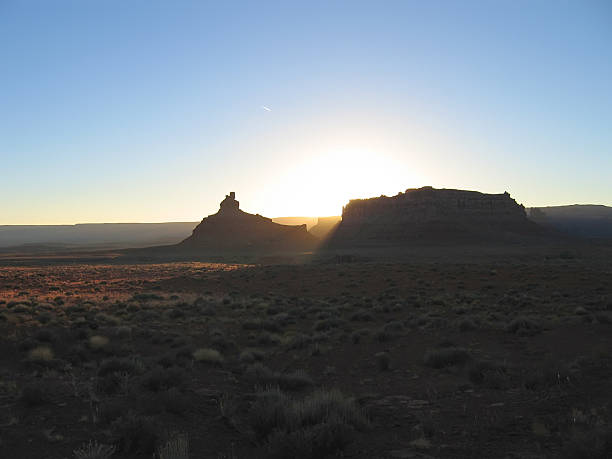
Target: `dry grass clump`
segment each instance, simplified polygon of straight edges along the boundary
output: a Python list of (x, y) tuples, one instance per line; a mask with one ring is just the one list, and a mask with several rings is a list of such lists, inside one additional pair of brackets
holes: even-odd
[(106, 459), (111, 458), (115, 451), (115, 447), (112, 445), (99, 444), (97, 441), (91, 441), (78, 448), (73, 451), (75, 459)]
[(187, 434), (176, 434), (166, 441), (164, 445), (157, 448), (157, 457), (160, 459), (189, 459), (189, 442)]
[(54, 354), (52, 350), (47, 346), (39, 346), (32, 349), (28, 352), (28, 360), (32, 362), (41, 363), (48, 363), (54, 359)]
[(196, 362), (209, 363), (219, 365), (223, 363), (224, 359), (222, 355), (217, 350), (208, 348), (201, 348), (196, 350), (192, 353), (193, 357)]
[(99, 335), (95, 335), (91, 337), (90, 337), (88, 341), (89, 347), (93, 350), (100, 350), (104, 348), (109, 344), (109, 340), (107, 337)]
[(354, 431), (364, 429), (368, 424), (366, 417), (354, 401), (335, 390), (319, 390), (300, 400), (293, 400), (278, 389), (272, 389), (260, 393), (251, 408), (249, 422), (258, 442), (265, 444), (267, 451), (266, 458), (287, 458), (312, 459), (326, 457), (343, 450), (350, 441)]

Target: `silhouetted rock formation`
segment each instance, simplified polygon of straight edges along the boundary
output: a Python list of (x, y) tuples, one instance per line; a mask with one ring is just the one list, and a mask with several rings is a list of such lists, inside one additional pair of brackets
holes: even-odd
[(351, 200), (343, 209), (342, 220), (331, 239), (331, 244), (337, 246), (346, 245), (395, 242), (402, 241), (428, 241), (441, 242), (493, 240), (502, 240), (518, 236), (530, 236), (543, 233), (541, 228), (527, 219), (524, 207), (516, 203), (507, 192), (502, 194), (488, 194), (472, 191), (424, 187), (417, 189), (409, 189), (392, 197), (383, 196), (375, 198)]
[(283, 225), (275, 223), (270, 219), (259, 215), (250, 214), (240, 210), (239, 203), (235, 198), (235, 193), (231, 192), (220, 204), (220, 208), (218, 212), (203, 219), (201, 223), (194, 229), (192, 235), (179, 244), (183, 248), (220, 249), (224, 250), (261, 249), (303, 249), (312, 247), (315, 242), (315, 238), (307, 232), (306, 225)]

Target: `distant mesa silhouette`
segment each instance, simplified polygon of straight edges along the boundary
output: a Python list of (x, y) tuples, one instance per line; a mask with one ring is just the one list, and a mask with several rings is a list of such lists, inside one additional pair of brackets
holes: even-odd
[(252, 214), (242, 211), (239, 206), (239, 202), (235, 198), (235, 193), (231, 192), (220, 202), (220, 208), (218, 212), (203, 219), (196, 227), (191, 235), (178, 245), (183, 248), (239, 250), (248, 249), (285, 249), (290, 250), (311, 248), (316, 242), (316, 238), (309, 234), (306, 225), (284, 225), (275, 223), (270, 219), (257, 214)]
[(612, 238), (612, 207), (601, 205), (575, 205), (540, 207), (535, 207), (527, 209), (529, 218), (540, 225), (577, 237), (593, 239), (601, 239)]
[(392, 197), (382, 196), (374, 198), (352, 200), (343, 208), (342, 219), (330, 239), (330, 246), (365, 245), (384, 243), (411, 242), (482, 242), (487, 241), (506, 242), (523, 238), (544, 235), (545, 230), (527, 218), (525, 208), (519, 204), (506, 192), (502, 194), (489, 194), (473, 191), (450, 189), (436, 189), (432, 187), (423, 187), (416, 189), (409, 189)]

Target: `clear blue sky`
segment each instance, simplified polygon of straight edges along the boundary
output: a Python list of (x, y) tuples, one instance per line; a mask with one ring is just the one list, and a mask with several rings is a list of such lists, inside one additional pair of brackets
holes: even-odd
[(423, 185), (497, 192), (507, 191), (525, 206), (588, 203), (612, 205), (612, 1), (374, 1), (232, 2), (125, 0), (0, 0), (0, 224), (141, 221), (192, 221), (214, 212), (226, 192), (236, 191), (243, 209), (269, 216), (338, 214), (348, 198), (388, 194)]

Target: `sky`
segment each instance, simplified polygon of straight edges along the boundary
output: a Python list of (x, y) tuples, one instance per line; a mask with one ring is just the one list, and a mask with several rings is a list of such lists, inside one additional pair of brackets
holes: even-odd
[(339, 215), (349, 199), (385, 195), (425, 185), (500, 193), (507, 191), (525, 207), (582, 203), (612, 205), (612, 2), (607, 0), (453, 1), (260, 1), (232, 2), (133, 0), (0, 0), (0, 224), (69, 224), (79, 222), (135, 222), (196, 221), (215, 212), (224, 195), (234, 190), (243, 210), (272, 217)]

